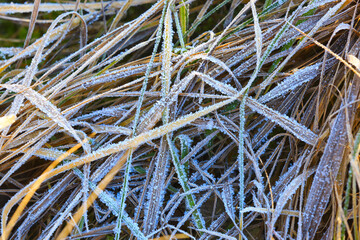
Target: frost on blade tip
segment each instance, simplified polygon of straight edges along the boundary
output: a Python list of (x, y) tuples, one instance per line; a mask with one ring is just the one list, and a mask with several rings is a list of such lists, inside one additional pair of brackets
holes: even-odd
[(235, 219), (235, 211), (234, 207), (235, 205), (233, 199), (234, 192), (232, 188), (232, 185), (225, 184), (225, 185), (222, 192), (221, 193), (222, 199), (224, 203), (225, 209), (227, 213), (233, 222), (234, 223), (236, 223)]
[(164, 22), (163, 44), (162, 69), (162, 83), (161, 87), (162, 95), (163, 97), (167, 95), (169, 90), (170, 90), (171, 72), (171, 68), (172, 64), (171, 60), (172, 50), (172, 38), (173, 34), (172, 25), (172, 19), (171, 15), (170, 6), (167, 6)]
[(80, 117), (73, 118), (73, 121), (79, 121), (87, 119), (92, 119), (93, 117), (95, 122), (97, 120), (96, 117), (98, 118), (105, 117), (121, 117), (124, 111), (126, 110), (124, 105), (116, 105), (118, 106), (113, 106), (94, 111), (90, 113), (79, 116)]
[[(260, 84), (261, 88), (264, 89), (272, 80), (275, 76), (288, 62), (293, 56), (296, 52), (302, 48), (303, 48), (306, 43), (308, 38), (303, 38), (295, 48), (277, 68), (276, 70), (272, 72), (268, 78)], [(343, 5), (347, 1), (343, 0), (342, 1), (331, 8), (317, 21), (315, 25), (307, 35), (309, 36), (307, 37), (313, 37), (313, 35), (317, 32), (319, 28), (323, 26), (323, 24), (335, 14)], [(291, 18), (295, 17), (296, 13), (296, 11), (295, 11), (292, 16)], [(284, 27), (288, 27), (290, 25), (285, 23)], [(306, 2), (302, 2), (303, 5)], [(292, 20), (288, 21), (291, 22)]]
[(190, 147), (193, 141), (188, 135), (182, 134), (178, 136), (175, 138), (180, 140), (181, 148), (182, 149), (186, 148), (190, 149)]
[(96, 125), (90, 124), (90, 128), (94, 131), (98, 133), (118, 134), (129, 135), (131, 134), (131, 130), (127, 128), (118, 126), (106, 125)]
[[(310, 81), (318, 76), (320, 72), (322, 63), (320, 62), (313, 65), (309, 66), (306, 67), (297, 71), (292, 75), (288, 77), (287, 77), (274, 88), (267, 93), (258, 100), (259, 102), (264, 103), (271, 101), (271, 100), (276, 98), (282, 96), (288, 92), (293, 90), (298, 87)], [(332, 59), (328, 60), (325, 66), (325, 70), (329, 69), (336, 61), (337, 60)]]
[[(266, 118), (266, 122), (256, 130), (256, 132), (253, 138), (252, 137), (252, 142), (255, 146), (255, 148), (267, 141), (268, 136), (276, 127), (274, 122), (269, 122)], [(299, 93), (300, 93), (301, 89), (295, 91), (293, 95), (288, 95), (284, 101), (283, 99), (281, 106), (276, 110), (279, 112), (286, 115), (287, 112), (291, 111), (292, 106), (294, 105), (294, 101), (296, 100)]]
[[(146, 195), (147, 200), (145, 204), (146, 205), (145, 212), (144, 223), (145, 225), (144, 230), (144, 234), (147, 234), (153, 231), (158, 224), (160, 216), (160, 210), (164, 203), (164, 198), (166, 191), (166, 186), (165, 182), (167, 177), (169, 157), (168, 150), (166, 145), (164, 141), (162, 140), (160, 148), (161, 149), (156, 158), (155, 171), (152, 178), (147, 191), (147, 197)], [(151, 227), (149, 223), (154, 223)]]
[(315, 172), (313, 171), (315, 170), (303, 173), (292, 180), (286, 187), (280, 196), (276, 204), (276, 207), (270, 223), (270, 227), (268, 231), (268, 236), (272, 235), (272, 231), (274, 230), (274, 226), (283, 209), (285, 205), (288, 201), (301, 185), (304, 181), (306, 181), (309, 176)]
[[(154, 39), (150, 39), (150, 40), (140, 43), (133, 47), (129, 49), (126, 49), (122, 52), (118, 54), (114, 57), (110, 59), (99, 64), (95, 67), (92, 69), (98, 69), (103, 67), (106, 66), (105, 69), (108, 69), (108, 67), (113, 65), (115, 63), (121, 61), (124, 57), (149, 44)], [(103, 72), (103, 71), (104, 70), (100, 71)]]
[(199, 72), (195, 72), (196, 74), (197, 75), (203, 79), (204, 81), (215, 89), (226, 95), (233, 95), (237, 93), (237, 90), (230, 85), (216, 80), (208, 75)]
[(214, 122), (212, 119), (209, 119), (204, 127), (202, 127), (202, 129), (207, 130), (211, 130), (219, 127)]
[(248, 96), (247, 100), (248, 104), (247, 104), (252, 110), (257, 112), (262, 115), (263, 115), (279, 125), (286, 130), (290, 132), (296, 136), (296, 137), (305, 142), (311, 145), (315, 145), (317, 141), (318, 136), (310, 130), (304, 126), (294, 120), (283, 114), (279, 113), (279, 112), (264, 105), (255, 100)]
[(259, 22), (258, 16), (256, 10), (255, 2), (254, 0), (250, 0), (251, 8), (254, 21), (255, 37), (256, 50), (257, 60), (257, 67), (261, 66), (260, 65), (261, 58), (262, 42), (262, 33)]
[[(276, 201), (278, 199), (280, 191), (282, 191), (283, 192), (286, 187), (287, 186), (288, 186), (290, 181), (295, 177), (293, 176), (298, 176), (298, 174), (303, 164), (304, 160), (307, 156), (309, 156), (310, 151), (308, 149), (307, 151), (305, 150), (303, 154), (300, 157), (295, 164), (288, 169), (286, 173), (281, 176), (278, 181), (276, 181), (273, 191), (275, 196), (274, 200)], [(314, 169), (310, 169), (309, 172), (312, 172), (313, 170)]]
[[(210, 61), (219, 66), (223, 69), (228, 72), (233, 79), (238, 82), (238, 81), (234, 73), (233, 72), (224, 62), (217, 58), (212, 56), (210, 56), (203, 54), (199, 54), (194, 57), (188, 58), (190, 59), (186, 62), (191, 62), (197, 59), (201, 59)], [(200, 72), (194, 71), (192, 72), (201, 75), (205, 75), (205, 74)], [(205, 76), (210, 76), (210, 74), (209, 74)]]
[(76, 132), (71, 126), (64, 116), (62, 116), (59, 109), (57, 108), (49, 101), (43, 96), (30, 88), (24, 87), (23, 85), (11, 84), (13, 85), (5, 84), (0, 84), (0, 88), (5, 88), (18, 93), (25, 97), (33, 104), (46, 114), (54, 121), (70, 133), (84, 148), (88, 152), (90, 152), (90, 148), (88, 144), (83, 143)]

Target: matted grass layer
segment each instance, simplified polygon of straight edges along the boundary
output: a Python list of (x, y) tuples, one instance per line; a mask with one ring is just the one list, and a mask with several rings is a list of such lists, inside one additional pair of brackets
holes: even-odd
[(1, 239), (238, 239), (359, 239), (360, 185), (359, 153), (360, 137), (359, 124), (360, 60), (359, 7), (356, 1), (311, 0), (307, 1), (268, 0), (264, 1), (214, 0), (39, 1), (31, 3), (0, 3), (0, 128)]

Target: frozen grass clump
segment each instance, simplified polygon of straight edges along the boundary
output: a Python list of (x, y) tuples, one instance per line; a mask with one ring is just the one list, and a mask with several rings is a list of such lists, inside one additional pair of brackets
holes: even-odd
[(35, 0), (34, 3), (0, 3), (0, 26), (6, 26), (0, 36), (0, 132), (1, 239), (257, 239), (359, 239), (360, 192), (359, 141), (360, 46), (358, 17), (359, 5), (350, 1), (237, 1), (134, 0), (120, 1), (62, 1), (52, 2)]

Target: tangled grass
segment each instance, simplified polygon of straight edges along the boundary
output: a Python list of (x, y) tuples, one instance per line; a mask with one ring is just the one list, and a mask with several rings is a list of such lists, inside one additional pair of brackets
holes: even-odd
[(359, 151), (360, 141), (358, 101), (360, 86), (360, 50), (358, 2), (333, 0), (293, 1), (188, 0), (67, 1), (43, 2), (36, 0), (32, 3), (0, 3), (0, 26), (11, 26), (0, 35), (0, 102), (1, 110), (0, 127), (1, 239), (267, 239), (359, 239), (360, 187)]

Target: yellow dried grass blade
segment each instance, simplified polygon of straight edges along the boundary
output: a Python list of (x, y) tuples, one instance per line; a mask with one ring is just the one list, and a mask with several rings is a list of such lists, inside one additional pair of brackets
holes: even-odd
[(10, 115), (2, 117), (0, 117), (0, 129), (2, 129), (9, 126), (13, 123), (15, 122), (16, 118), (17, 117), (13, 114)]

